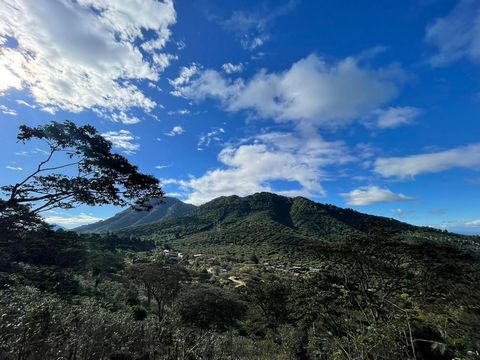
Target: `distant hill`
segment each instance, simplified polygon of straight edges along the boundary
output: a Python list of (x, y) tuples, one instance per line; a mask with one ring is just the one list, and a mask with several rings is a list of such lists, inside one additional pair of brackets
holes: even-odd
[(170, 197), (164, 197), (161, 201), (157, 199), (151, 201), (152, 209), (148, 211), (139, 211), (129, 208), (105, 220), (90, 224), (78, 227), (72, 230), (80, 233), (95, 232), (100, 233), (117, 231), (135, 225), (140, 225), (167, 219), (171, 219), (184, 216), (194, 210), (196, 206), (189, 204), (187, 204), (177, 199)]
[(52, 230), (57, 231), (64, 231), (67, 230), (63, 227), (57, 224), (51, 224), (50, 226)]
[(126, 235), (141, 236), (148, 239), (165, 242), (175, 242), (175, 248), (186, 248), (198, 251), (205, 251), (209, 248), (217, 248), (211, 251), (226, 252), (234, 246), (240, 246), (259, 251), (275, 254), (297, 250), (305, 246), (323, 241), (332, 241), (350, 236), (375, 235), (390, 238), (395, 237), (407, 241), (439, 240), (470, 243), (478, 241), (468, 237), (444, 232), (439, 230), (407, 224), (390, 218), (368, 215), (349, 209), (345, 209), (330, 205), (317, 203), (302, 197), (291, 198), (269, 193), (258, 193), (247, 197), (230, 196), (218, 198), (198, 207), (186, 216), (166, 219), (156, 222), (124, 228), (120, 232)]

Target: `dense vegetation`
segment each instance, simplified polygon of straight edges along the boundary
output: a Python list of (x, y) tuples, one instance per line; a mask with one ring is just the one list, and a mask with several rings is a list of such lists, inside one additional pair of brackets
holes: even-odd
[(254, 254), (260, 256), (267, 261), (280, 260), (303, 262), (315, 261), (317, 257), (308, 249), (322, 242), (333, 242), (354, 236), (373, 236), (405, 242), (417, 242), (432, 241), (460, 245), (477, 252), (479, 248), (478, 237), (468, 237), (426, 227), (418, 227), (389, 218), (368, 215), (349, 209), (345, 209), (330, 205), (317, 203), (301, 197), (289, 198), (269, 193), (258, 193), (244, 198), (236, 196), (220, 197), (195, 209), (190, 215), (152, 223), (128, 227), (118, 232), (125, 236), (137, 236), (167, 245), (175, 243), (175, 249), (196, 252), (206, 252), (219, 255), (233, 253), (240, 255), (247, 259)]
[(11, 359), (480, 359), (480, 261), (477, 239), (409, 225), (394, 220), (370, 216), (349, 210), (314, 203), (302, 198), (291, 199), (264, 193), (244, 198), (230, 197), (217, 199), (196, 209), (192, 215), (128, 228), (117, 234), (81, 234), (43, 229), (2, 237), (0, 260), (0, 359)]

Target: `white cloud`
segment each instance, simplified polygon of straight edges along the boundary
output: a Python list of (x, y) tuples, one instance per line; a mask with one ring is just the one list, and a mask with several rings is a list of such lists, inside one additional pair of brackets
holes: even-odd
[(291, 0), (274, 8), (269, 9), (265, 8), (262, 12), (242, 11), (234, 11), (229, 19), (223, 21), (222, 25), (228, 30), (234, 33), (244, 49), (252, 51), (261, 46), (270, 38), (268, 31), (268, 29), (277, 18), (286, 14), (294, 9), (297, 4), (297, 1)]
[(480, 227), (480, 219), (476, 220), (474, 220), (466, 222), (465, 225), (469, 227)]
[[(0, 38), (13, 37), (18, 43), (18, 47), (7, 47), (6, 43), (1, 44), (0, 63), (0, 93), (13, 89), (28, 89), (35, 102), (52, 113), (60, 109), (75, 112), (93, 108), (123, 111), (135, 106), (149, 111), (156, 105), (154, 101), (146, 97), (135, 83), (144, 80), (156, 81), (164, 66), (155, 62), (157, 52), (170, 37), (169, 27), (176, 22), (176, 14), (171, 0), (160, 1), (148, 0), (120, 0), (116, 1), (98, 0), (52, 0), (47, 2), (32, 0), (7, 0), (0, 3)], [(150, 51), (150, 56), (143, 55), (140, 50), (146, 30), (158, 40), (158, 45), (143, 48)]]
[[(324, 196), (325, 192), (320, 182), (327, 176), (324, 167), (348, 162), (352, 159), (342, 142), (328, 142), (315, 135), (301, 135), (290, 133), (273, 132), (262, 134), (247, 140), (236, 146), (227, 146), (218, 154), (218, 160), (223, 166), (217, 169), (207, 171), (203, 176), (175, 182), (186, 192), (187, 201), (196, 204), (200, 204), (219, 196), (236, 194), (242, 196), (261, 191), (274, 191), (285, 195)], [(283, 181), (291, 183), (295, 188), (288, 191), (279, 191), (274, 184), (275, 181)]]
[(244, 70), (244, 66), (243, 63), (235, 64), (230, 63), (226, 63), (222, 65), (222, 67), (223, 71), (228, 74), (236, 73), (240, 73)]
[(83, 213), (78, 214), (80, 215), (72, 216), (57, 216), (59, 215), (45, 217), (44, 220), (51, 224), (55, 224), (69, 228), (71, 228), (96, 222), (100, 221), (105, 219), (98, 217), (94, 216)]
[(475, 63), (480, 63), (480, 2), (477, 0), (460, 0), (456, 7), (445, 17), (438, 19), (426, 29), (426, 41), (437, 47), (438, 53), (430, 58), (430, 63), (434, 66), (444, 66), (454, 62), (462, 58), (466, 58)]
[(180, 40), (181, 41), (177, 41), (176, 44), (178, 50), (182, 50), (186, 48), (186, 43), (184, 41)]
[(162, 185), (178, 184), (179, 182), (179, 180), (173, 179), (161, 178), (160, 181)]
[(164, 71), (166, 68), (170, 66), (172, 60), (177, 60), (178, 56), (170, 54), (161, 53), (159, 54), (154, 54), (152, 57), (153, 62), (158, 65), (160, 71)]
[(480, 235), (480, 219), (472, 220), (468, 221), (462, 220), (458, 220), (442, 221), (441, 223), (426, 225), (427, 226), (439, 229), (446, 230), (458, 233), (468, 234), (475, 235)]
[(373, 170), (384, 177), (396, 177), (400, 178), (413, 177), (419, 174), (426, 173), (434, 173), (443, 171), (458, 167), (470, 169), (480, 169), (480, 144), (474, 144), (443, 151), (414, 155), (403, 157), (398, 157), (378, 158), (375, 162)]
[(16, 103), (20, 105), (21, 105), (34, 109), (36, 108), (36, 106), (27, 102), (23, 100), (18, 99), (14, 101), (16, 102)]
[(207, 98), (213, 98), (219, 100), (226, 111), (234, 112), (242, 110), (250, 110), (257, 116), (264, 118), (272, 118), (280, 122), (289, 121), (305, 121), (319, 125), (335, 127), (361, 117), (367, 116), (377, 109), (397, 96), (399, 83), (404, 79), (404, 72), (396, 66), (377, 69), (361, 66), (354, 57), (349, 57), (333, 64), (329, 64), (316, 55), (313, 54), (293, 64), (290, 69), (279, 73), (269, 73), (265, 70), (259, 71), (253, 78), (246, 80), (239, 78), (233, 81), (214, 70), (198, 70), (188, 78), (180, 76), (178, 81), (171, 82), (175, 89), (172, 94), (196, 101), (201, 101)]
[(186, 109), (180, 109), (175, 111), (170, 111), (166, 114), (171, 115), (188, 115), (190, 114), (190, 110)]
[(200, 136), (198, 144), (198, 149), (201, 150), (203, 146), (207, 147), (213, 142), (219, 142), (221, 139), (220, 135), (225, 133), (224, 129), (220, 127), (220, 128), (213, 129), (209, 132)]
[(182, 199), (183, 194), (178, 192), (166, 192), (165, 195), (171, 197), (176, 197), (174, 198)]
[(394, 214), (400, 217), (403, 217), (407, 215), (407, 212), (399, 208), (395, 209), (393, 209), (391, 210), (393, 214)]
[(180, 70), (179, 76), (175, 79), (169, 79), (169, 83), (175, 88), (180, 87), (188, 83), (192, 77), (199, 73), (201, 69), (202, 68), (200, 64), (196, 63), (192, 63), (190, 66), (186, 67), (182, 67)]
[(10, 165), (7, 165), (6, 168), (7, 169), (15, 171), (22, 171), (23, 169), (23, 168), (18, 166), (12, 165), (14, 166)]
[(120, 122), (126, 125), (136, 124), (140, 122), (140, 120), (138, 117), (132, 116), (127, 115), (125, 112), (121, 111), (122, 112), (112, 114), (112, 117), (111, 115), (112, 120), (116, 122)]
[[(157, 34), (157, 38), (144, 42), (141, 46), (142, 49), (146, 51), (154, 54), (158, 54), (156, 51), (164, 48), (169, 39), (171, 35), (171, 31), (167, 27), (162, 28)], [(168, 3), (172, 4), (172, 10), (173, 8), (173, 1), (168, 1)]]
[[(22, 88), (22, 79), (16, 75), (19, 71), (22, 71), (21, 66), (21, 62), (22, 58), (20, 54), (5, 50), (5, 51), (0, 58), (0, 96), (4, 95), (5, 92), (10, 89), (21, 90)], [(0, 31), (0, 49), (3, 49), (2, 42), (2, 34)], [(0, 29), (1, 32), (1, 26)]]
[(49, 155), (49, 152), (43, 149), (36, 147), (35, 148), (33, 152), (34, 153), (40, 153), (45, 155)]
[(115, 148), (121, 149), (125, 154), (132, 154), (136, 152), (140, 149), (140, 144), (134, 142), (137, 138), (130, 131), (126, 130), (122, 130), (118, 131), (111, 131), (101, 134), (103, 137), (111, 142)]
[(404, 107), (390, 107), (386, 109), (380, 109), (375, 111), (374, 113), (377, 117), (376, 126), (381, 129), (392, 128), (402, 125), (409, 124), (420, 114), (420, 110), (414, 107), (406, 106)]
[(251, 51), (252, 51), (261, 46), (267, 41), (269, 40), (270, 36), (268, 35), (263, 34), (258, 36), (252, 37), (245, 37), (245, 38), (241, 40), (242, 47)]
[(239, 11), (234, 12), (230, 18), (223, 23), (225, 28), (235, 33), (243, 48), (251, 51), (260, 46), (266, 41), (268, 40), (269, 36), (265, 31), (266, 19), (257, 14), (250, 13)]
[(4, 105), (0, 105), (0, 111), (4, 114), (13, 116), (17, 116), (17, 114), (16, 110), (10, 108)]
[(26, 151), (23, 151), (19, 152), (15, 152), (15, 155), (18, 156), (29, 156), (30, 154), (30, 153)]
[(172, 130), (164, 134), (167, 136), (173, 137), (179, 135), (180, 135), (186, 131), (182, 128), (182, 127), (177, 125), (172, 128)]
[(406, 201), (414, 199), (402, 194), (395, 194), (390, 190), (386, 188), (381, 188), (377, 186), (366, 186), (350, 191), (351, 192), (340, 194), (345, 198), (348, 205), (357, 206), (362, 206), (369, 205), (377, 203), (385, 203), (401, 201)]
[(172, 166), (172, 164), (167, 164), (169, 165), (159, 165), (155, 166), (155, 168), (160, 170), (166, 168), (168, 168)]

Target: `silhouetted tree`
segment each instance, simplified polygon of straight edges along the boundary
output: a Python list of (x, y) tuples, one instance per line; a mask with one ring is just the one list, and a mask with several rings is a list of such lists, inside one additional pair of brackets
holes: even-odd
[(38, 223), (38, 214), (43, 211), (59, 208), (67, 209), (83, 204), (91, 205), (110, 204), (121, 206), (132, 205), (138, 208), (149, 208), (148, 199), (162, 197), (164, 193), (159, 186), (159, 182), (155, 177), (143, 174), (123, 156), (112, 152), (112, 143), (97, 133), (96, 129), (89, 125), (77, 127), (73, 122), (67, 120), (62, 123), (54, 121), (46, 125), (35, 127), (21, 126), (17, 139), (23, 143), (35, 139), (43, 141), (48, 147), (46, 158), (40, 162), (34, 171), (16, 184), (0, 187), (6, 197), (0, 201), (0, 226), (14, 229)]

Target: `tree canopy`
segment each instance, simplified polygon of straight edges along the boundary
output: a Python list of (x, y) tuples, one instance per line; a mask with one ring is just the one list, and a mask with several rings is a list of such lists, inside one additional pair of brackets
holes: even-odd
[(94, 205), (111, 204), (121, 206), (132, 205), (137, 208), (149, 208), (150, 198), (161, 198), (164, 194), (156, 178), (142, 173), (123, 156), (112, 152), (112, 143), (99, 134), (92, 125), (78, 126), (71, 121), (67, 120), (62, 123), (54, 121), (37, 127), (21, 126), (17, 139), (24, 143), (34, 140), (43, 141), (47, 146), (45, 159), (39, 163), (35, 170), (18, 183), (0, 187), (5, 197), (0, 202), (0, 225), (22, 227), (34, 223), (38, 213), (56, 208), (70, 209), (81, 204)]

